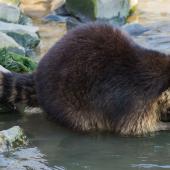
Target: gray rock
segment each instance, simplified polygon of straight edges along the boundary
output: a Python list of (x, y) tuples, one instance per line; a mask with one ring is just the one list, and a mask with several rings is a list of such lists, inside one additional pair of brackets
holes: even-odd
[(78, 25), (82, 24), (82, 22), (77, 19), (73, 17), (68, 17), (66, 23), (67, 30), (69, 30), (77, 26)]
[(137, 36), (140, 35), (145, 32), (151, 30), (149, 28), (145, 27), (140, 24), (136, 23), (131, 23), (129, 24), (130, 23), (126, 24), (123, 26), (122, 25), (122, 29), (126, 31), (131, 35)]
[(55, 21), (61, 23), (65, 23), (66, 22), (68, 17), (58, 15), (50, 14), (44, 17), (43, 18), (44, 21)]
[(4, 152), (15, 149), (15, 148), (20, 147), (24, 145), (27, 145), (28, 143), (28, 141), (25, 135), (24, 134), (22, 129), (18, 126), (15, 126), (7, 130), (0, 131), (0, 152)]
[(65, 3), (64, 5), (63, 5), (55, 10), (54, 13), (57, 15), (65, 16), (69, 16), (69, 14), (67, 10), (66, 9)]
[(130, 11), (133, 12), (131, 11), (137, 4), (137, 0), (107, 0), (109, 1), (103, 0), (101, 0), (96, 2), (97, 3), (96, 16), (98, 18), (106, 18), (108, 19), (116, 17), (125, 17), (125, 19), (128, 15), (129, 16)]
[(33, 25), (32, 20), (30, 17), (26, 16), (23, 14), (20, 15), (19, 24), (23, 25), (27, 25), (32, 26)]
[(51, 3), (51, 11), (53, 11), (59, 8), (64, 5), (66, 0), (52, 0)]
[(66, 3), (66, 7), (69, 12), (75, 16), (80, 18), (81, 20), (82, 16), (84, 16), (93, 20), (99, 19), (104, 20), (102, 19), (111, 20), (118, 20), (122, 18), (126, 18), (134, 11), (137, 4), (138, 0), (100, 0), (101, 1), (95, 0), (88, 0), (84, 1), (80, 0), (67, 0)]
[(0, 0), (1, 3), (5, 3), (6, 4), (18, 6), (20, 4), (20, 0)]
[(37, 34), (38, 30), (38, 27), (32, 26), (22, 25), (10, 23), (0, 22), (0, 31), (5, 33), (14, 39), (17, 43), (26, 48), (32, 48), (36, 47), (39, 43), (40, 42), (39, 38)]
[(12, 38), (4, 33), (0, 32), (0, 43), (1, 41), (0, 45), (0, 49), (4, 48), (8, 49), (8, 50), (16, 53), (19, 54), (25, 55), (25, 49), (21, 46)]
[(0, 4), (0, 20), (7, 22), (18, 23), (20, 16), (20, 9), (18, 7), (4, 4)]

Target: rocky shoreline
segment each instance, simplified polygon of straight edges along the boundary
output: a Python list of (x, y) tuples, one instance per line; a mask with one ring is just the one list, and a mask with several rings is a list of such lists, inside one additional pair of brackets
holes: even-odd
[[(23, 14), (19, 6), (19, 1), (5, 1), (1, 2), (0, 0), (0, 38), (1, 42), (0, 47), (0, 54), (1, 56), (0, 61), (0, 65), (1, 65), (12, 71), (21, 72), (28, 72), (28, 70), (32, 71), (33, 69), (34, 68), (30, 68), (23, 64), (23, 60), (27, 60), (31, 65), (35, 62), (30, 58), (34, 55), (34, 50), (38, 45), (40, 41), (40, 39), (38, 33), (38, 27), (32, 25), (32, 23), (31, 18), (28, 17)], [(20, 68), (22, 67), (22, 69), (17, 68), (20, 64)], [(15, 69), (14, 70), (14, 66), (16, 65)], [(29, 57), (30, 59), (26, 58)]]

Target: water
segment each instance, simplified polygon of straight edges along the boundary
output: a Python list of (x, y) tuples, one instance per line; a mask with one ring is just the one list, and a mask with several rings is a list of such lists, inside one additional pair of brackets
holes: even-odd
[[(0, 115), (0, 130), (6, 129), (19, 124), (24, 130), (30, 141), (30, 145), (15, 152), (11, 152), (6, 154), (0, 154), (0, 169), (16, 170), (33, 168), (37, 170), (42, 169), (47, 170), (52, 169), (59, 170), (155, 170), (170, 169), (170, 132), (162, 132), (143, 137), (122, 137), (107, 133), (102, 134), (98, 133), (88, 134), (81, 134), (73, 132), (60, 126), (48, 121), (42, 113), (31, 114), (29, 112), (23, 115), (10, 114), (4, 114)], [(137, 22), (152, 28), (152, 30), (134, 38), (141, 44), (150, 48), (158, 49), (168, 53), (170, 52), (170, 26), (169, 22), (170, 8), (170, 0), (140, 0), (139, 7), (139, 12), (128, 20), (131, 22)], [(65, 24), (49, 23), (43, 23), (36, 21), (34, 23), (40, 27), (40, 35), (42, 40), (40, 46), (37, 50), (40, 57), (43, 56), (56, 40), (59, 40), (66, 31)]]
[[(44, 158), (48, 160), (48, 166), (58, 168), (65, 170), (105, 170), (103, 169), (112, 170), (128, 170), (145, 169), (149, 170), (166, 169), (170, 169), (170, 133), (166, 132), (163, 132), (144, 137), (122, 137), (107, 133), (102, 134), (98, 133), (94, 134), (81, 134), (70, 131), (53, 123), (48, 121), (42, 114), (27, 114), (23, 116), (15, 115), (6, 114), (0, 116), (1, 123), (0, 124), (0, 129), (5, 129), (17, 124), (24, 128), (25, 132), (29, 138), (31, 143), (29, 147), (38, 147), (41, 153), (46, 155)], [(26, 155), (30, 154), (30, 152), (26, 151)], [(34, 157), (35, 153), (31, 153)]]

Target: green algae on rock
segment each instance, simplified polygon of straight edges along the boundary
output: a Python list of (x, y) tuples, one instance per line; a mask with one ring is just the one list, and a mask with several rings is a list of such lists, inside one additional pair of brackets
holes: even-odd
[(31, 72), (36, 69), (37, 63), (30, 58), (24, 56), (11, 52), (10, 53), (7, 49), (3, 48), (5, 49), (0, 49), (0, 65), (1, 65), (7, 69), (11, 71), (18, 72)]
[(83, 15), (91, 19), (96, 19), (96, 0), (87, 0), (82, 2), (81, 0), (67, 0), (66, 3), (67, 10), (74, 15)]

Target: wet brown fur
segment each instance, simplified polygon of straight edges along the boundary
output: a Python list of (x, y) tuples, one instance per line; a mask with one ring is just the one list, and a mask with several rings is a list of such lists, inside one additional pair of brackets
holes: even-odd
[[(51, 118), (64, 125), (70, 128), (81, 131), (106, 130), (126, 135), (140, 135), (159, 130), (160, 116), (157, 112), (156, 107), (157, 101), (162, 92), (166, 90), (170, 85), (170, 65), (169, 56), (155, 51), (143, 48), (138, 45), (130, 38), (117, 28), (112, 27), (104, 24), (87, 24), (73, 30), (68, 33), (58, 42), (53, 46), (40, 62), (37, 70), (35, 73), (35, 77), (31, 75), (35, 83), (36, 91), (32, 81), (32, 90), (37, 93), (38, 102), (42, 108)], [(16, 88), (16, 82), (13, 82), (12, 89), (14, 89), (8, 98), (11, 102), (15, 101), (19, 88), (24, 89), (22, 83)], [(25, 93), (19, 96), (26, 96), (25, 99), (29, 96)], [(24, 83), (29, 76), (24, 78)], [(162, 124), (162, 129), (165, 127)], [(27, 81), (26, 86), (29, 84)]]

